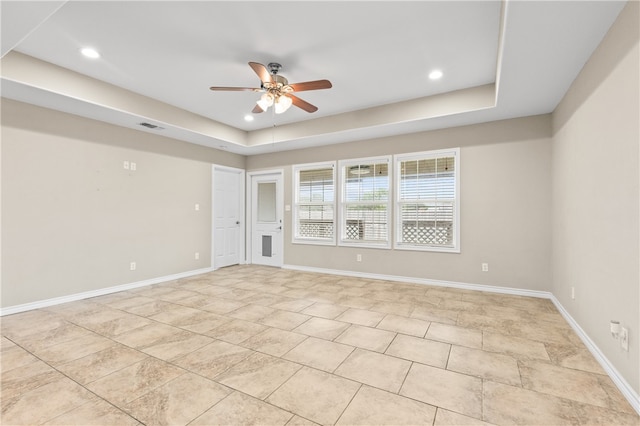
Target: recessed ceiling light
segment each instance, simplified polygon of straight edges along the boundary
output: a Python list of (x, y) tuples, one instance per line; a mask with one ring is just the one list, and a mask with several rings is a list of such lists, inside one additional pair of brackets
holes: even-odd
[(244, 120), (248, 122), (250, 122), (254, 120), (254, 119), (253, 115), (250, 115), (248, 114), (244, 116)]
[(436, 80), (439, 79), (443, 76), (443, 72), (440, 70), (434, 70), (429, 74), (429, 78), (432, 80)]
[(100, 55), (95, 49), (88, 47), (86, 47), (81, 49), (81, 52), (85, 57), (93, 59), (96, 59), (100, 57)]

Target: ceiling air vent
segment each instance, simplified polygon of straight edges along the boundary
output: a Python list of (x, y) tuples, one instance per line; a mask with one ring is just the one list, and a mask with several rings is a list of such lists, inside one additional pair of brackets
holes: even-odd
[(146, 127), (150, 129), (157, 129), (161, 130), (165, 129), (161, 127), (150, 123), (144, 122), (138, 124), (141, 126), (142, 126)]

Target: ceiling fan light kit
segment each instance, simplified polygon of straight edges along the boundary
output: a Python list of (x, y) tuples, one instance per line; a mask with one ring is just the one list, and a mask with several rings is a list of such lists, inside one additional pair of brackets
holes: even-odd
[(269, 63), (267, 68), (262, 64), (255, 62), (249, 62), (249, 65), (259, 77), (261, 82), (260, 88), (230, 87), (209, 87), (213, 91), (246, 91), (263, 92), (262, 96), (257, 100), (256, 105), (251, 112), (256, 113), (261, 113), (273, 106), (275, 114), (280, 114), (286, 111), (293, 105), (297, 106), (307, 112), (311, 113), (316, 112), (318, 108), (294, 95), (293, 92), (326, 89), (333, 87), (329, 80), (318, 80), (300, 83), (289, 84), (286, 78), (278, 74), (282, 66), (278, 63)]

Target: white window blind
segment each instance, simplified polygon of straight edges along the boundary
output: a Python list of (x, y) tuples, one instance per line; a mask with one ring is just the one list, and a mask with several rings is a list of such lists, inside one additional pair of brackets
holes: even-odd
[(295, 202), (294, 241), (329, 243), (335, 242), (335, 169), (333, 162), (324, 164), (294, 166), (295, 182)]
[(376, 159), (364, 159), (344, 161), (340, 163), (342, 182), (340, 242), (344, 245), (352, 244), (389, 247), (390, 195), (390, 157), (384, 157)]
[(448, 251), (459, 251), (458, 189), (459, 181), (459, 149), (448, 151), (437, 151), (396, 157), (397, 166), (397, 214), (396, 245), (400, 248), (417, 248)]

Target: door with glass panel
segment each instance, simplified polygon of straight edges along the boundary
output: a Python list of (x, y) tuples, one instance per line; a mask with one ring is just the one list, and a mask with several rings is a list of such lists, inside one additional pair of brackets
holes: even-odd
[(283, 263), (283, 203), (282, 172), (276, 172), (267, 174), (251, 175), (251, 182), (252, 226), (251, 257), (252, 263), (281, 267)]

